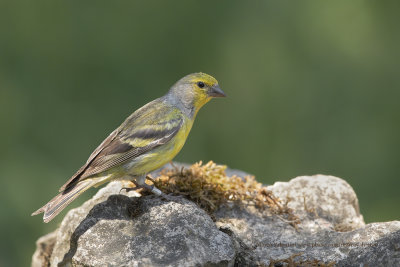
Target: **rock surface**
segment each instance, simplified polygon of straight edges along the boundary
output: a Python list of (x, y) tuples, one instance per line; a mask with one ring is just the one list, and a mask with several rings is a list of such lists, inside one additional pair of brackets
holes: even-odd
[(204, 211), (188, 200), (180, 199), (176, 202), (169, 202), (153, 196), (139, 197), (129, 197), (123, 194), (119, 194), (122, 182), (112, 182), (105, 188), (100, 190), (95, 196), (80, 207), (68, 213), (57, 232), (56, 242), (50, 261), (52, 266), (66, 266), (71, 263), (75, 266), (104, 266), (105, 262), (109, 266), (136, 266), (141, 263), (150, 266), (166, 266), (170, 265), (191, 266), (211, 264), (226, 265), (234, 260), (235, 251), (229, 236), (219, 230), (211, 219)]
[[(267, 210), (262, 212), (253, 207), (223, 206), (215, 213), (213, 219), (195, 204), (185, 199), (179, 199), (173, 202), (151, 196), (139, 197), (138, 193), (119, 194), (120, 188), (124, 186), (123, 182), (112, 182), (81, 206), (68, 212), (58, 230), (37, 240), (37, 249), (33, 257), (32, 266), (206, 266), (280, 266), (320, 264), (343, 266), (400, 266), (400, 221), (365, 224), (359, 210), (357, 197), (350, 185), (343, 180), (332, 176), (317, 175), (299, 177), (287, 182), (278, 182), (268, 187), (281, 201), (285, 207), (292, 208), (299, 221), (295, 224), (283, 215), (275, 214)], [(242, 177), (246, 173), (228, 170), (229, 175), (236, 174)]]
[(242, 249), (242, 256), (240, 260), (250, 265), (254, 264), (268, 266), (272, 263), (299, 263), (308, 264), (317, 263), (338, 266), (388, 266), (400, 266), (400, 221), (380, 223), (365, 224), (362, 216), (359, 212), (358, 200), (351, 186), (341, 179), (333, 176), (316, 175), (295, 178), (288, 182), (278, 182), (268, 188), (294, 211), (301, 221), (296, 228), (278, 216), (266, 216), (255, 209), (247, 208), (220, 209), (216, 214), (217, 220), (216, 224), (241, 245)]

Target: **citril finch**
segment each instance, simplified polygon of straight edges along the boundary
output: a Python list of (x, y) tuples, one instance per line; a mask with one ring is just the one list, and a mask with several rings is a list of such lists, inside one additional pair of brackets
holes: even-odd
[(132, 180), (138, 187), (148, 189), (156, 195), (167, 196), (158, 189), (145, 183), (146, 175), (156, 169), (171, 161), (183, 146), (192, 127), (194, 120), (199, 109), (213, 97), (224, 97), (225, 93), (220, 88), (216, 79), (209, 75), (202, 73), (193, 73), (182, 78), (171, 87), (167, 94), (147, 104), (134, 112), (96, 148), (87, 161), (60, 189), (59, 194), (31, 215), (36, 215), (44, 212), (43, 221), (49, 222), (77, 197), (92, 186), (96, 187), (108, 181), (119, 179)]

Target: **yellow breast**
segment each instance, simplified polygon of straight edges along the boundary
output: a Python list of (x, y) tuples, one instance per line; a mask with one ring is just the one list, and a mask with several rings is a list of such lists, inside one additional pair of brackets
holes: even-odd
[(186, 118), (181, 128), (175, 136), (169, 141), (165, 144), (158, 147), (136, 158), (132, 161), (124, 164), (124, 170), (131, 175), (139, 175), (146, 174), (161, 167), (172, 160), (179, 152), (182, 148), (187, 138), (193, 124), (192, 120)]

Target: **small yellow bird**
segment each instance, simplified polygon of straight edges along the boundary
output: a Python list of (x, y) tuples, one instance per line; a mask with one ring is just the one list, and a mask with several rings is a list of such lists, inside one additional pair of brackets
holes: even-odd
[(171, 161), (183, 146), (192, 127), (195, 118), (199, 109), (213, 97), (226, 97), (225, 93), (220, 88), (216, 79), (209, 75), (202, 73), (195, 73), (185, 76), (171, 87), (167, 94), (147, 104), (133, 113), (96, 148), (87, 161), (59, 190), (59, 194), (42, 207), (33, 213), (32, 216), (44, 212), (43, 221), (49, 222), (77, 197), (92, 186), (96, 187), (108, 181), (119, 179), (128, 179), (135, 183), (138, 188), (145, 188), (156, 194), (167, 198), (167, 196), (158, 189), (145, 183), (146, 175), (156, 169)]

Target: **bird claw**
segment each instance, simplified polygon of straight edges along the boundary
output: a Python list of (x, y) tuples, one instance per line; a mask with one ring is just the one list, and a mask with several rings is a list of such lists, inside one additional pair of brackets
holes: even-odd
[[(127, 194), (128, 192), (140, 189), (144, 189), (149, 191), (153, 193), (154, 195), (159, 196), (168, 201), (177, 202), (181, 201), (184, 197), (185, 196), (179, 195), (173, 195), (172, 193), (166, 194), (157, 189), (154, 184), (150, 185), (147, 184), (139, 185), (137, 183), (133, 182), (137, 186), (133, 187), (124, 187), (120, 189), (119, 193), (121, 193), (122, 190), (125, 190)], [(150, 180), (152, 180), (152, 178), (148, 176), (146, 178)]]
[(138, 186), (134, 187), (124, 187), (120, 189), (119, 193), (121, 194), (121, 191), (124, 190), (127, 192), (125, 193), (129, 193), (131, 191), (137, 190), (143, 188), (141, 187)]

